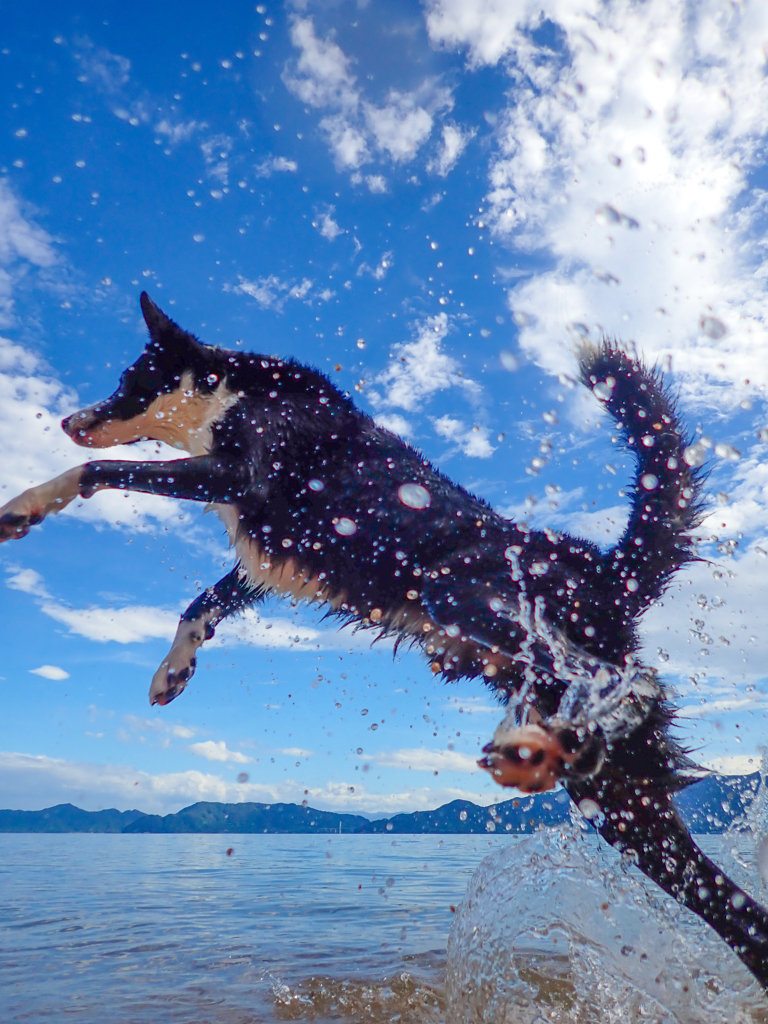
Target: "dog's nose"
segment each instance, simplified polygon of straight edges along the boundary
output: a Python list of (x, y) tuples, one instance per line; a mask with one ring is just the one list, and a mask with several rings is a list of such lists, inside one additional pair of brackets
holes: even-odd
[(61, 422), (61, 427), (67, 434), (71, 434), (71, 430), (70, 425), (74, 418), (74, 414), (65, 418)]

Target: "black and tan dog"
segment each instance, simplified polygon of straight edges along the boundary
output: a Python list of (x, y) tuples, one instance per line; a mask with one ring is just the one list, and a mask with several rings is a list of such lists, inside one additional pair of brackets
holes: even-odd
[(361, 412), (320, 373), (288, 359), (234, 352), (205, 345), (170, 321), (143, 293), (141, 302), (151, 341), (108, 400), (66, 418), (62, 427), (79, 446), (102, 448), (150, 437), (190, 454), (169, 462), (92, 461), (25, 492), (0, 510), (0, 541), (22, 537), (46, 516), (105, 487), (140, 491), (211, 503), (224, 522), (239, 559), (233, 571), (197, 598), (183, 614), (173, 646), (150, 684), (151, 703), (166, 704), (180, 694), (194, 672), (197, 650), (223, 618), (273, 593), (320, 603), (343, 620), (419, 643), (434, 671), (447, 679), (482, 677), (507, 706), (507, 713), (481, 763), (501, 783), (534, 793), (561, 783), (610, 844), (633, 853), (641, 870), (712, 925), (764, 986), (768, 988), (768, 914), (701, 853), (674, 809), (671, 795), (694, 778), (694, 766), (670, 736), (672, 712), (656, 674), (637, 661), (636, 621), (648, 604), (660, 596), (673, 573), (693, 558), (689, 536), (700, 515), (700, 478), (686, 459), (687, 441), (659, 376), (608, 342), (580, 351), (582, 381), (604, 405), (637, 463), (629, 522), (619, 545), (606, 553), (584, 540), (514, 524), (435, 470), (420, 454)]

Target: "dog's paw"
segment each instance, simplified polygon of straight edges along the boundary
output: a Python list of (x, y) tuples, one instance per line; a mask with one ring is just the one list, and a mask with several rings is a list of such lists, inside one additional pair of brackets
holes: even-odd
[(194, 672), (196, 665), (196, 660), (194, 656), (188, 659), (185, 664), (176, 663), (173, 657), (173, 650), (161, 665), (153, 677), (149, 693), (150, 704), (166, 705), (176, 698), (186, 687)]
[(45, 510), (41, 507), (37, 507), (27, 498), (28, 492), (25, 493), (14, 499), (0, 509), (0, 542), (22, 538), (28, 534), (31, 527), (41, 522), (45, 517)]

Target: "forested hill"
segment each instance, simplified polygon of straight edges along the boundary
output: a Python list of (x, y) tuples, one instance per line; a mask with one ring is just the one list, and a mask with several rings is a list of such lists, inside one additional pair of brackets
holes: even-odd
[[(67, 803), (37, 811), (0, 810), (0, 832), (173, 833), (271, 833), (320, 834), (324, 833), (465, 834), (495, 832), (514, 834), (530, 833), (542, 825), (555, 825), (568, 820), (570, 804), (563, 790), (534, 796), (514, 796), (489, 807), (480, 806), (468, 801), (456, 800), (430, 811), (416, 811), (373, 820), (361, 815), (320, 810), (291, 803), (243, 803), (231, 804), (199, 802), (167, 816), (145, 814), (138, 810), (120, 811), (115, 809), (86, 811)], [(748, 776), (723, 777), (712, 774), (677, 795), (676, 801), (683, 816), (694, 833), (720, 833), (734, 823), (738, 829), (759, 786), (760, 776), (756, 773)]]

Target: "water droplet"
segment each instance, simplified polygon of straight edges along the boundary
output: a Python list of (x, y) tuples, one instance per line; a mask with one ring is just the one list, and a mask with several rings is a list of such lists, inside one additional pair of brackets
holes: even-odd
[(215, 374), (209, 374), (206, 379), (208, 385), (212, 386), (218, 382), (218, 376)]
[(357, 524), (352, 520), (342, 516), (334, 525), (335, 531), (342, 536), (351, 536), (357, 532)]
[(718, 457), (732, 461), (738, 461), (741, 457), (741, 452), (728, 443), (717, 443), (714, 447), (714, 452)]
[[(504, 350), (500, 352), (499, 357), (502, 367), (509, 372), (513, 372), (517, 370), (519, 365), (517, 360), (512, 353)], [(767, 432), (766, 431), (768, 437), (768, 430)]]
[(360, 755), (363, 753), (363, 749), (362, 747), (358, 747), (356, 750), (356, 752), (359, 756)]
[(643, 488), (649, 491), (654, 490), (658, 487), (659, 483), (658, 477), (653, 474), (648, 473), (643, 475), (640, 480), (640, 482)]
[(483, 327), (480, 331), (480, 335), (484, 338), (485, 338), (489, 337), (491, 333), (489, 329)]
[(593, 393), (601, 400), (606, 401), (610, 399), (612, 394), (612, 389), (606, 382), (598, 382), (593, 389)]
[(405, 505), (411, 508), (420, 510), (431, 506), (431, 497), (429, 492), (426, 488), (419, 484), (413, 483), (408, 483), (400, 486), (397, 493), (400, 501)]
[(111, 286), (112, 284), (112, 279), (108, 277), (105, 277), (101, 279), (101, 284), (105, 286)]
[(435, 241), (430, 242), (430, 246), (432, 250), (436, 250), (438, 247), (438, 243)]
[(366, 341), (362, 338), (358, 338), (356, 343), (359, 350), (360, 349), (365, 349), (366, 345)]
[(312, 491), (316, 492), (320, 492), (324, 490), (325, 486), (324, 482), (318, 479), (313, 479), (308, 480), (308, 486)]
[(583, 798), (578, 805), (580, 811), (584, 817), (590, 820), (597, 817), (602, 813), (599, 805), (595, 801), (588, 798)]
[(203, 233), (197, 233), (193, 235), (193, 240), (198, 243), (204, 241), (205, 237)]
[(639, 588), (639, 584), (637, 580), (633, 578), (631, 578), (626, 581), (626, 589), (630, 592), (635, 593)]
[(466, 821), (467, 819), (467, 812), (466, 810), (462, 810), (459, 815), (460, 820), (462, 821)]
[(615, 223), (619, 223), (621, 219), (621, 215), (612, 206), (605, 204), (595, 210), (595, 219), (598, 224), (605, 225)]
[(685, 448), (683, 452), (683, 459), (690, 467), (697, 467), (702, 465), (706, 458), (706, 447), (699, 442)]
[(241, 784), (246, 784), (249, 780), (249, 773), (242, 772), (237, 775), (237, 782)]
[(707, 315), (701, 315), (699, 322), (699, 327), (703, 334), (714, 340), (718, 340), (725, 336), (727, 332), (727, 328), (723, 322), (716, 317)]
[(386, 830), (390, 832), (393, 828), (393, 824), (391, 822), (387, 822), (386, 826)]
[(759, 429), (758, 434), (758, 439), (764, 443), (768, 443), (768, 427), (764, 427)]

